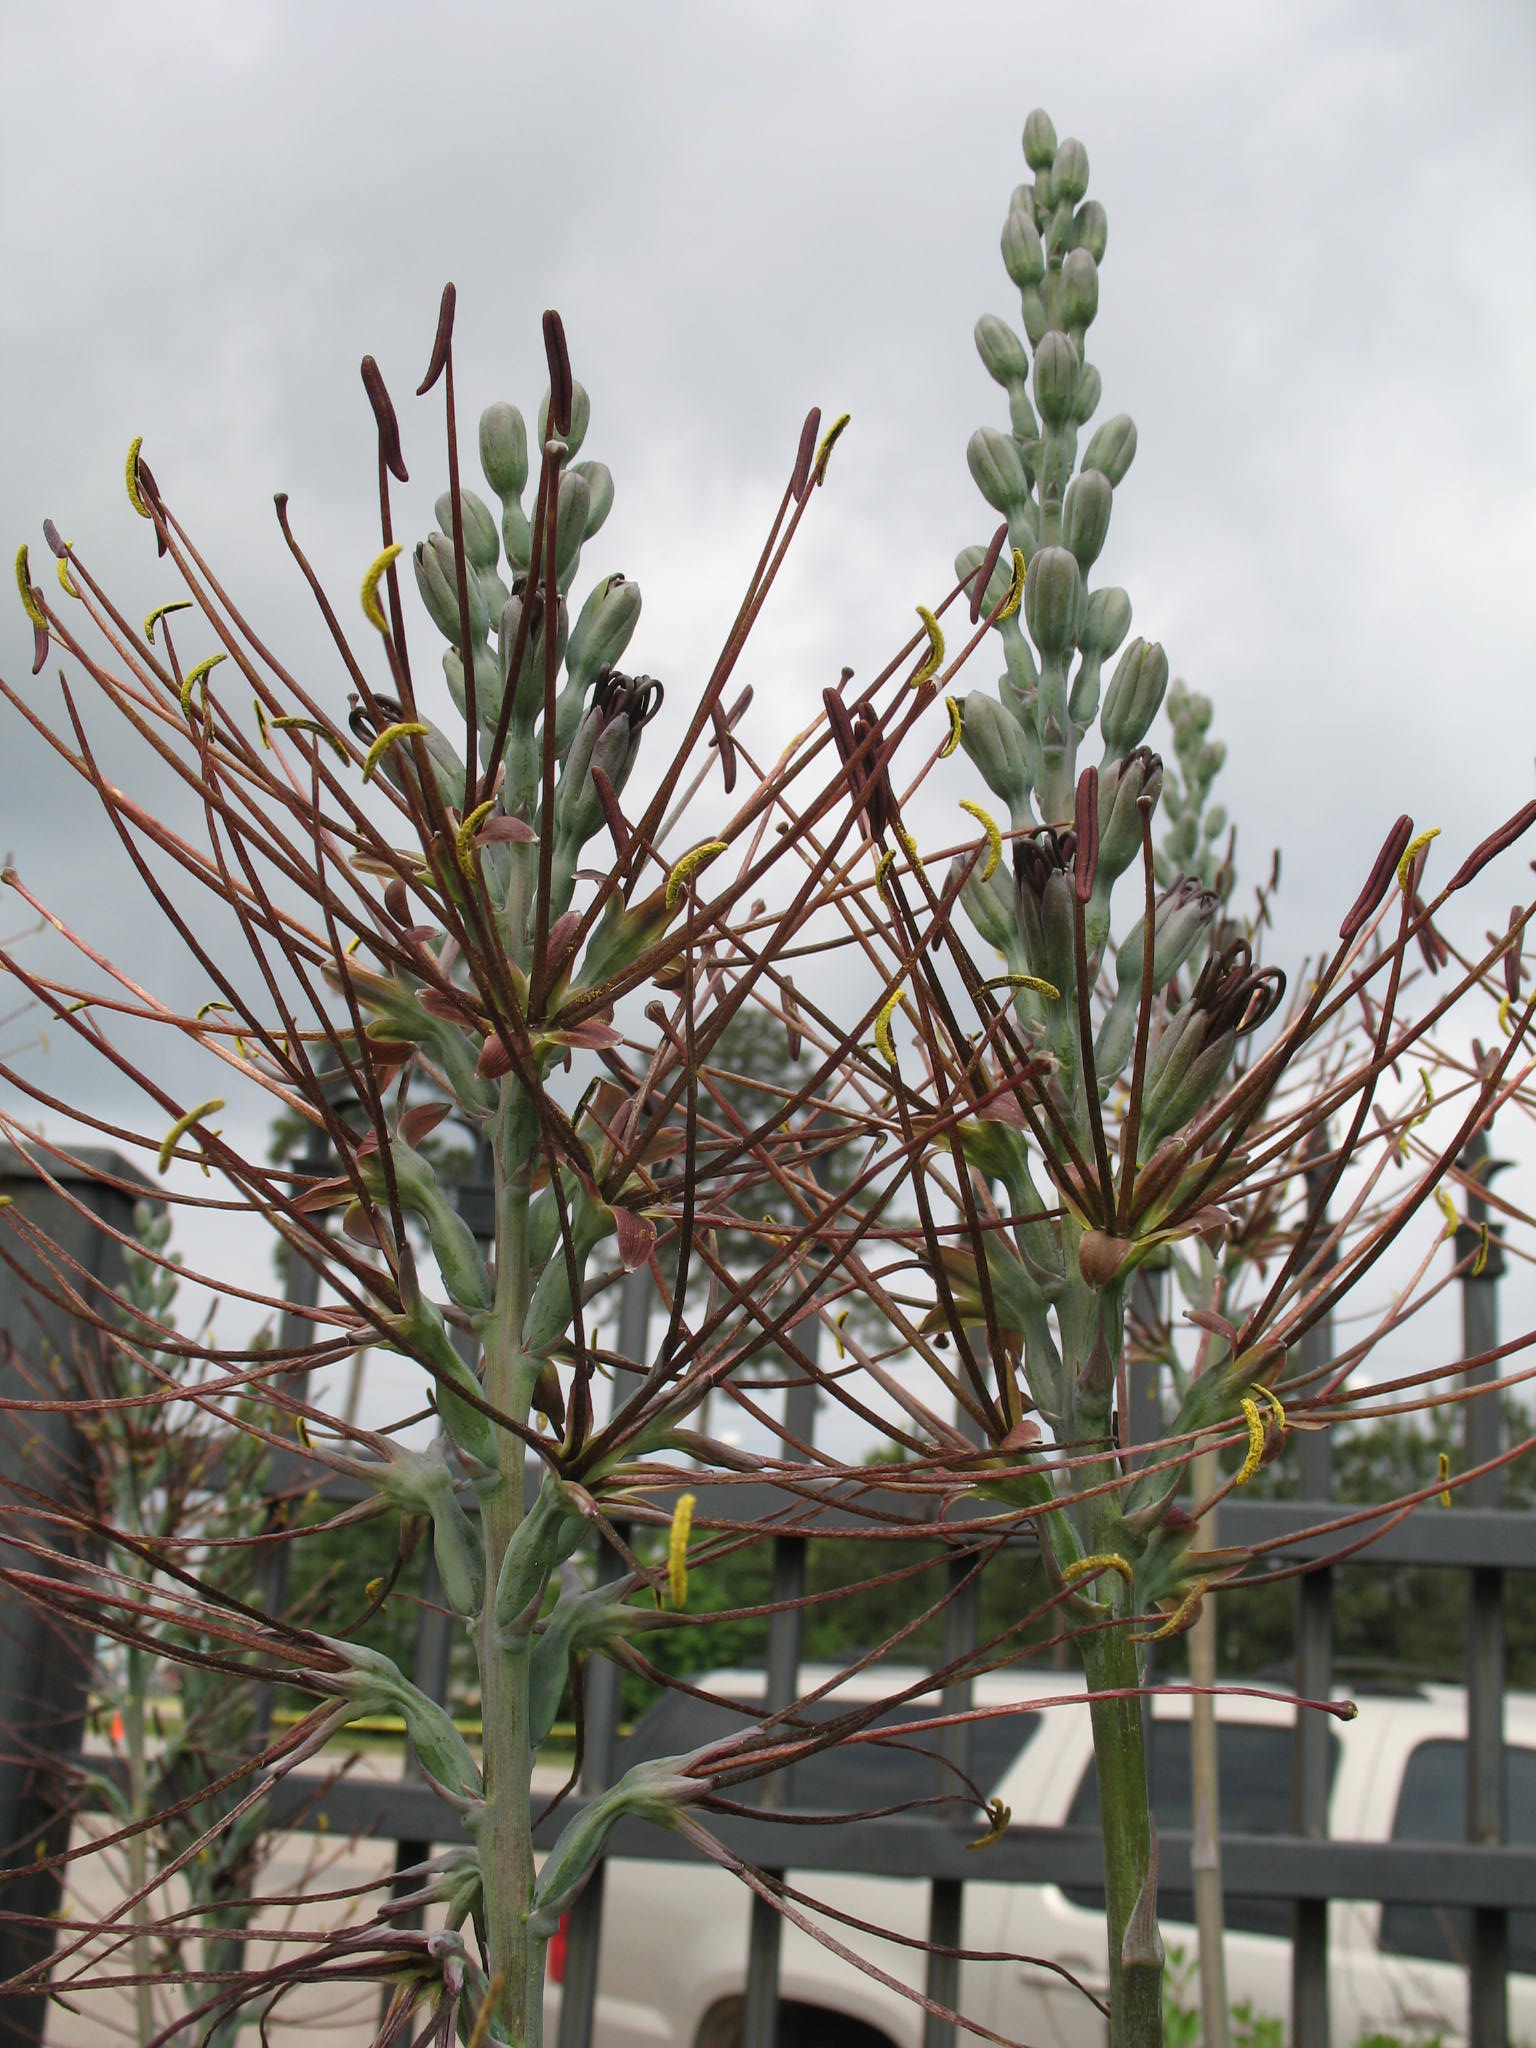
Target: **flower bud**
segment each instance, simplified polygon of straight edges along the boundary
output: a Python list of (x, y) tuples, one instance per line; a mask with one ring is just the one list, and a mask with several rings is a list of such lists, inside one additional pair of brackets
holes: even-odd
[[(466, 559), (474, 570), (495, 569), (500, 553), (497, 523), (484, 502), (468, 489), (461, 489), (460, 502)], [(434, 509), (435, 517), (444, 534), (451, 536), (453, 528), (452, 495), (446, 491), (438, 497)]]
[(1108, 885), (1125, 872), (1141, 851), (1140, 799), (1150, 797), (1154, 805), (1161, 791), (1164, 767), (1159, 756), (1140, 746), (1123, 757), (1108, 762), (1099, 781), (1099, 871)]
[(1072, 223), (1071, 239), (1073, 248), (1086, 249), (1098, 264), (1102, 262), (1107, 244), (1107, 216), (1102, 205), (1096, 201), (1089, 201), (1080, 206)]
[(1064, 426), (1072, 419), (1080, 367), (1078, 351), (1066, 334), (1053, 330), (1043, 335), (1036, 350), (1033, 366), (1033, 394), (1041, 419), (1049, 426)]
[(1139, 636), (1127, 646), (1118, 664), (1105, 697), (1100, 723), (1107, 757), (1127, 752), (1144, 738), (1159, 710), (1168, 684), (1168, 663), (1162, 647), (1156, 643), (1148, 644)]
[[(984, 882), (981, 864), (974, 864), (960, 896), (968, 916), (982, 939), (1002, 953), (1013, 971), (1024, 971), (1013, 882), (1004, 863)], [(950, 871), (951, 884), (966, 863), (957, 858)]]
[(607, 465), (593, 460), (574, 464), (571, 474), (579, 475), (587, 482), (589, 503), (583, 538), (590, 539), (603, 525), (613, 502), (614, 486), (612, 475)]
[(1028, 364), (1023, 345), (1011, 327), (997, 316), (988, 314), (979, 319), (974, 330), (975, 344), (988, 374), (1004, 388), (1023, 382), (1028, 376)]
[[(452, 544), (442, 533), (434, 533), (413, 551), (413, 560), (419, 592), (435, 624), (450, 643), (457, 644), (461, 636), (456, 564)], [(470, 575), (468, 583), (470, 637), (475, 643), (483, 642), (489, 630), (489, 616), (483, 593), (476, 578)]]
[(583, 606), (572, 631), (566, 656), (567, 686), (583, 693), (602, 668), (618, 664), (637, 625), (641, 607), (640, 586), (616, 572), (593, 589)]
[(1077, 638), (1085, 652), (1090, 649), (1102, 659), (1113, 654), (1123, 641), (1131, 623), (1132, 607), (1127, 592), (1119, 586), (1104, 586), (1093, 591), (1087, 601), (1084, 621)]
[(1074, 206), (1082, 199), (1089, 181), (1089, 163), (1085, 146), (1077, 138), (1068, 137), (1061, 141), (1050, 166), (1051, 182), (1054, 200), (1065, 201)]
[(576, 469), (564, 471), (560, 479), (557, 502), (556, 575), (558, 587), (563, 591), (568, 588), (578, 565), (591, 507), (591, 494), (586, 477)]
[(1062, 316), (1068, 328), (1085, 328), (1091, 324), (1097, 313), (1099, 292), (1098, 269), (1095, 259), (1087, 249), (1075, 248), (1067, 256), (1061, 269), (1061, 300)]
[(1009, 212), (1022, 212), (1033, 222), (1035, 215), (1034, 186), (1032, 181), (1024, 181), (1014, 187), (1009, 203)]
[(982, 692), (972, 692), (961, 701), (961, 745), (991, 790), (1008, 804), (1015, 824), (1028, 823), (1028, 799), (1033, 780), (1027, 737), (1015, 717), (995, 699)]
[(1073, 645), (1082, 603), (1083, 585), (1077, 560), (1068, 548), (1052, 546), (1038, 549), (1030, 561), (1025, 583), (1024, 606), (1031, 637), (1043, 657), (1060, 656)]
[(994, 428), (982, 428), (973, 433), (967, 448), (967, 459), (973, 478), (984, 497), (995, 509), (1010, 517), (1029, 502), (1030, 486), (1019, 447), (1012, 436)]
[(1082, 462), (1083, 471), (1094, 470), (1106, 475), (1112, 485), (1119, 485), (1128, 470), (1136, 452), (1137, 438), (1135, 424), (1128, 415), (1120, 414), (1106, 421), (1094, 432)]
[(1023, 148), (1027, 163), (1036, 172), (1050, 169), (1057, 154), (1058, 146), (1056, 132), (1049, 116), (1043, 109), (1037, 108), (1028, 115), (1023, 132)]
[(1001, 246), (1004, 264), (1012, 281), (1022, 289), (1039, 285), (1046, 272), (1046, 259), (1038, 231), (1033, 220), (1027, 212), (1016, 210), (1008, 215), (1002, 231)]
[(1085, 573), (1101, 553), (1107, 533), (1112, 508), (1113, 490), (1107, 478), (1099, 471), (1087, 471), (1072, 480), (1065, 494), (1062, 513), (1062, 538)]
[[(996, 559), (990, 576), (984, 589), (981, 593), (978, 614), (991, 612), (1002, 602), (1010, 586), (1012, 574), (1011, 561), (1001, 551)], [(988, 550), (977, 545), (960, 551), (955, 558), (955, 573), (957, 581), (963, 582), (982, 566)]]
[(1084, 362), (1079, 376), (1077, 393), (1073, 409), (1074, 417), (1078, 424), (1084, 424), (1090, 419), (1097, 408), (1102, 396), (1102, 383), (1099, 371), (1092, 363)]
[[(570, 431), (564, 438), (568, 459), (576, 456), (585, 438), (590, 419), (590, 398), (584, 387), (573, 380)], [(549, 395), (547, 390), (540, 403), (537, 416), (537, 428), (540, 445), (548, 438)]]
[(503, 503), (520, 497), (528, 478), (528, 459), (526, 427), (517, 407), (501, 402), (491, 406), (482, 414), (479, 425), (480, 465), (488, 483)]
[(1020, 292), (1021, 314), (1026, 334), (1032, 348), (1038, 348), (1049, 327), (1049, 319), (1043, 296), (1036, 286), (1023, 286)]

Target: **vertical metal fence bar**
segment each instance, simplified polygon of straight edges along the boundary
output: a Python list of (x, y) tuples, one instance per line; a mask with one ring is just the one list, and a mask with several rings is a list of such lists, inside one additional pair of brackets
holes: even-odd
[[(598, 1858), (587, 1883), (570, 1910), (557, 2048), (590, 2048), (596, 2005), (606, 1873), (605, 1858)], [(609, 1658), (597, 1657), (588, 1662), (585, 1685), (582, 1790), (590, 1796), (612, 1784), (616, 1762), (621, 1686), (621, 1671)], [(655, 1288), (648, 1269), (643, 1267), (626, 1278), (621, 1299), (618, 1351), (622, 1357), (643, 1363), (647, 1352), (647, 1328)], [(620, 1553), (605, 1541), (598, 1546), (596, 1581), (603, 1584), (621, 1575), (624, 1568)], [(629, 1525), (614, 1523), (619, 1540), (628, 1542)]]
[[(1505, 1820), (1505, 1767), (1503, 1713), (1505, 1674), (1503, 1575), (1497, 1568), (1470, 1571), (1467, 1649), (1467, 1840), (1490, 1847), (1503, 1841)], [(1508, 2037), (1507, 1981), (1508, 1921), (1502, 1910), (1473, 1909), (1469, 1994), (1471, 2048), (1506, 2048)], [(1468, 1225), (1458, 1233), (1457, 1253), (1481, 1261), (1481, 1270), (1462, 1281), (1463, 1357), (1476, 1358), (1498, 1343), (1497, 1281), (1504, 1267), (1498, 1232), (1489, 1229), (1487, 1202), (1473, 1195), (1467, 1205)], [(1496, 1458), (1503, 1442), (1498, 1394), (1489, 1392), (1465, 1403), (1464, 1450), (1469, 1467)], [(1467, 1507), (1493, 1510), (1502, 1506), (1503, 1474), (1491, 1471), (1461, 1490)], [(1481, 1132), (1463, 1152), (1460, 1164), (1483, 1185), (1500, 1164), (1490, 1158), (1487, 1140)], [(1500, 1375), (1497, 1360), (1470, 1367), (1464, 1376), (1468, 1387), (1486, 1386)]]
[[(743, 2048), (775, 2048), (778, 2023), (782, 1915), (754, 1891), (751, 1905)], [(797, 1695), (803, 1627), (803, 1608), (783, 1607), (770, 1616), (767, 1661), (765, 1711), (772, 1714), (791, 1704)], [(804, 1595), (808, 1542), (802, 1537), (781, 1536), (774, 1538), (771, 1600), (776, 1604), (797, 1601)], [(817, 1402), (815, 1382), (804, 1378), (787, 1389), (784, 1425), (789, 1436), (807, 1444), (812, 1440)], [(774, 1773), (764, 1779), (760, 1805), (767, 1812), (786, 1805), (787, 1773)], [(814, 1364), (819, 1346), (820, 1321), (808, 1319), (797, 1326), (798, 1347)], [(783, 1871), (766, 1871), (768, 1879), (783, 1878)]]
[[(979, 1589), (977, 1581), (961, 1586), (972, 1566), (972, 1558), (963, 1554), (951, 1556), (948, 1566), (949, 1587), (954, 1596), (944, 1612), (942, 1660), (946, 1667), (975, 1652), (978, 1637)], [(959, 1880), (935, 1879), (931, 1882), (927, 1939), (938, 1947), (959, 1948), (963, 1932), (963, 1887)], [(938, 1750), (943, 1761), (935, 1768), (939, 1794), (952, 1797), (957, 1788), (954, 1771), (970, 1773), (974, 1745), (969, 1723), (941, 1730)], [(961, 1965), (957, 1957), (936, 1954), (931, 1947), (926, 1961), (926, 1989), (928, 1997), (954, 2011), (960, 2009)], [(923, 2048), (954, 2048), (957, 2033), (952, 2022), (932, 2013), (924, 2013)], [(972, 1705), (973, 1685), (968, 1677), (944, 1689), (942, 1711), (965, 1712)], [(968, 1437), (977, 1435), (963, 1409), (957, 1419)]]
[[(1330, 2048), (1328, 1901), (1298, 1899), (1292, 1909), (1291, 2020), (1293, 2048)], [(1327, 1567), (1303, 1575), (1297, 1582), (1295, 1684), (1299, 1697), (1327, 1699), (1333, 1680), (1333, 1572)], [(1297, 1710), (1291, 1824), (1296, 1835), (1317, 1840), (1327, 1838), (1332, 1748), (1327, 1720), (1322, 1714)], [(1297, 1490), (1299, 1499), (1326, 1503), (1332, 1489), (1332, 1442), (1329, 1430), (1299, 1431)], [(1299, 1374), (1308, 1384), (1309, 1399), (1316, 1396), (1320, 1377), (1334, 1354), (1330, 1315), (1305, 1332), (1298, 1349)], [(1309, 1201), (1318, 1186), (1321, 1167), (1307, 1174)], [(1319, 1219), (1318, 1235), (1327, 1235), (1327, 1216)]]

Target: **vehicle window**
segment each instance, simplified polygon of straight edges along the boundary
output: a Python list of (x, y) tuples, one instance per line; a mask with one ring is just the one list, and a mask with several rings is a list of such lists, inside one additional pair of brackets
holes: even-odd
[[(1463, 1842), (1466, 1838), (1466, 1764), (1464, 1740), (1423, 1741), (1410, 1753), (1391, 1833), (1394, 1840), (1421, 1842)], [(1382, 1908), (1379, 1944), (1384, 1951), (1465, 1965), (1470, 1948), (1470, 1914), (1464, 1910), (1390, 1903)], [(1506, 1838), (1516, 1846), (1536, 1848), (1536, 1748), (1506, 1748)], [(1508, 1924), (1509, 1966), (1514, 1971), (1536, 1974), (1536, 1911), (1511, 1913)]]
[[(1295, 1734), (1289, 1726), (1223, 1723), (1218, 1728), (1218, 1781), (1223, 1830), (1257, 1835), (1291, 1832)], [(1185, 1722), (1159, 1721), (1154, 1724), (1152, 1761), (1153, 1809), (1160, 1831), (1187, 1832), (1193, 1827), (1189, 1728)], [(1224, 1899), (1228, 1930), (1289, 1937), (1293, 1925), (1290, 1901), (1247, 1897), (1239, 1894)], [(1067, 1825), (1097, 1828), (1101, 1814), (1095, 1767), (1090, 1763), (1068, 1812)], [(1194, 1908), (1190, 1892), (1159, 1887), (1159, 1915), (1167, 1921), (1193, 1922)], [(1070, 1887), (1066, 1894), (1076, 1903), (1102, 1910), (1102, 1891), (1095, 1887)], [(1330, 1787), (1340, 1751), (1336, 1738), (1330, 1741)]]
[[(897, 1805), (935, 1790), (934, 1766), (927, 1761), (938, 1754), (940, 1737), (938, 1733), (902, 1738), (899, 1745), (864, 1742), (815, 1754), (792, 1767), (782, 1804), (789, 1809), (823, 1812), (857, 1812)], [(619, 1750), (620, 1771), (642, 1761), (685, 1752), (748, 1727), (760, 1708), (718, 1706), (666, 1692), (645, 1712)], [(1017, 1712), (972, 1723), (970, 1777), (989, 1795), (1010, 1768), (1039, 1723), (1039, 1714)], [(905, 1706), (881, 1715), (872, 1726), (878, 1729), (928, 1720), (937, 1710), (931, 1704)], [(847, 1708), (822, 1701), (805, 1710), (804, 1720), (815, 1725), (825, 1724)], [(751, 1798), (750, 1787), (736, 1796)]]

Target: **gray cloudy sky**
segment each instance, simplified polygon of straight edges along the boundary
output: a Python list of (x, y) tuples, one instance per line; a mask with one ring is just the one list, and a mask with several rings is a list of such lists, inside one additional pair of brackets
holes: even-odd
[[(594, 412), (588, 450), (613, 466), (618, 501), (586, 564), (639, 578), (647, 607), (631, 656), (686, 702), (709, 668), (813, 402), (854, 419), (752, 656), (762, 745), (798, 724), (845, 661), (870, 674), (947, 583), (955, 549), (992, 528), (963, 461), (970, 429), (1005, 417), (969, 339), (978, 313), (1017, 314), (997, 243), (1032, 104), (1084, 139), (1110, 228), (1099, 319), (1089, 337), (1109, 411), (1130, 410), (1142, 436), (1099, 573), (1129, 587), (1139, 630), (1166, 643), (1175, 672), (1213, 696), (1250, 875), (1280, 842), (1287, 862), (1277, 957), (1291, 959), (1332, 928), (1397, 810), (1443, 826), (1452, 854), (1532, 793), (1536, 556), (1536, 16), (1527, 5), (789, 5), (159, 5), (5, 10), (0, 36), (11, 93), (0, 144), (4, 499), (12, 548), (53, 515), (136, 617), (169, 591), (120, 481), (130, 436), (261, 626), (340, 705), (344, 689), (276, 533), (269, 500), (279, 487), (345, 615), (376, 537), (372, 426), (356, 366), (372, 350), (398, 399), (413, 478), (405, 531), (424, 531), (442, 476), (440, 399), (414, 404), (444, 279), (459, 284), (456, 360), (465, 414), (503, 395), (532, 410), (544, 382), (539, 313), (558, 305)], [(0, 753), (2, 838), (33, 884), (179, 999), (206, 993), (141, 913), (102, 823), (81, 811), (27, 734)], [(13, 599), (0, 626), (5, 676), (26, 681), (31, 637)], [(1524, 867), (1488, 879), (1485, 922), (1502, 918)], [(59, 1046), (34, 1071), (77, 1083)]]

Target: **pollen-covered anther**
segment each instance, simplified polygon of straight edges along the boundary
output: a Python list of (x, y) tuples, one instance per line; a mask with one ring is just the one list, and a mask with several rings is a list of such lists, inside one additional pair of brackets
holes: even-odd
[(186, 1112), (172, 1124), (161, 1144), (157, 1157), (157, 1169), (162, 1175), (167, 1171), (178, 1144), (189, 1131), (206, 1117), (225, 1107), (224, 1098), (213, 1098)]
[(1116, 1552), (1090, 1555), (1070, 1562), (1061, 1569), (1060, 1576), (1063, 1587), (1070, 1587), (1087, 1578), (1096, 1577), (1106, 1570), (1115, 1571), (1129, 1587), (1134, 1585), (1134, 1573), (1129, 1563)]
[(219, 652), (204, 659), (187, 672), (182, 682), (179, 695), (180, 707), (184, 715), (190, 718), (192, 693), (196, 686), (204, 681), (216, 666), (227, 658), (224, 652)]
[(362, 608), (367, 619), (382, 634), (388, 634), (389, 626), (379, 599), (379, 584), (391, 565), (403, 551), (400, 543), (393, 543), (381, 551), (370, 566), (363, 579), (361, 589)]
[(1450, 1457), (1448, 1452), (1442, 1451), (1438, 1454), (1437, 1469), (1437, 1476), (1442, 1485), (1439, 1495), (1439, 1503), (1442, 1508), (1450, 1508), (1452, 1504), (1452, 1496), (1446, 1483), (1450, 1476)]
[(1023, 596), (1027, 570), (1022, 551), (1015, 547), (1012, 551), (1013, 573), (1009, 589), (997, 614), (997, 623), (1013, 617), (1019, 610)]
[(959, 807), (977, 819), (986, 833), (988, 852), (979, 878), (984, 882), (989, 881), (1001, 862), (1002, 852), (1002, 840), (1001, 831), (996, 821), (984, 807), (969, 799), (961, 799)]
[(960, 702), (954, 696), (946, 696), (944, 700), (949, 720), (949, 736), (939, 751), (938, 758), (945, 759), (953, 755), (961, 744), (963, 729), (963, 716)]
[(687, 1553), (696, 1498), (692, 1493), (682, 1493), (677, 1499), (671, 1520), (668, 1539), (668, 1588), (673, 1607), (679, 1611), (686, 1606), (688, 1587)]
[(693, 875), (722, 853), (728, 850), (728, 841), (718, 839), (702, 843), (681, 855), (669, 872), (664, 893), (665, 909), (674, 911)]
[(945, 639), (937, 618), (931, 610), (919, 604), (915, 609), (928, 637), (928, 651), (909, 679), (913, 686), (926, 682), (936, 675), (944, 659)]
[(400, 740), (428, 736), (431, 728), (419, 721), (397, 721), (380, 732), (370, 746), (364, 760), (362, 778), (365, 783), (371, 779), (385, 753)]
[(27, 544), (23, 543), (18, 549), (15, 561), (16, 579), (22, 604), (30, 622), (37, 628), (46, 629), (47, 620), (30, 581)]
[(991, 1824), (984, 1834), (966, 1844), (968, 1851), (984, 1850), (1000, 1841), (1006, 1833), (1011, 1822), (1011, 1808), (1000, 1799), (993, 1799), (987, 1802), (986, 1810)]
[(1240, 1406), (1248, 1429), (1248, 1450), (1234, 1483), (1238, 1489), (1247, 1484), (1262, 1465), (1267, 1440), (1265, 1422), (1257, 1401), (1249, 1396), (1243, 1396)]
[(1417, 834), (1408, 843), (1397, 863), (1396, 878), (1401, 889), (1407, 889), (1412, 868), (1417, 857), (1441, 831), (1437, 826)]
[(130, 503), (135, 511), (144, 519), (151, 519), (153, 515), (142, 491), (139, 468), (139, 459), (143, 437), (136, 435), (130, 443), (125, 462), (125, 484)]
[(169, 601), (154, 608), (145, 616), (144, 629), (146, 640), (153, 646), (155, 638), (154, 628), (156, 624), (172, 613), (194, 608), (192, 599)]
[(881, 1007), (875, 1019), (874, 1036), (876, 1048), (887, 1061), (895, 1066), (897, 1057), (891, 1026), (895, 1013), (901, 1002), (903, 991), (899, 988), (892, 993)]
[(817, 486), (824, 482), (831, 453), (837, 441), (849, 424), (851, 415), (845, 412), (837, 418), (822, 439), (816, 457), (814, 475)]

